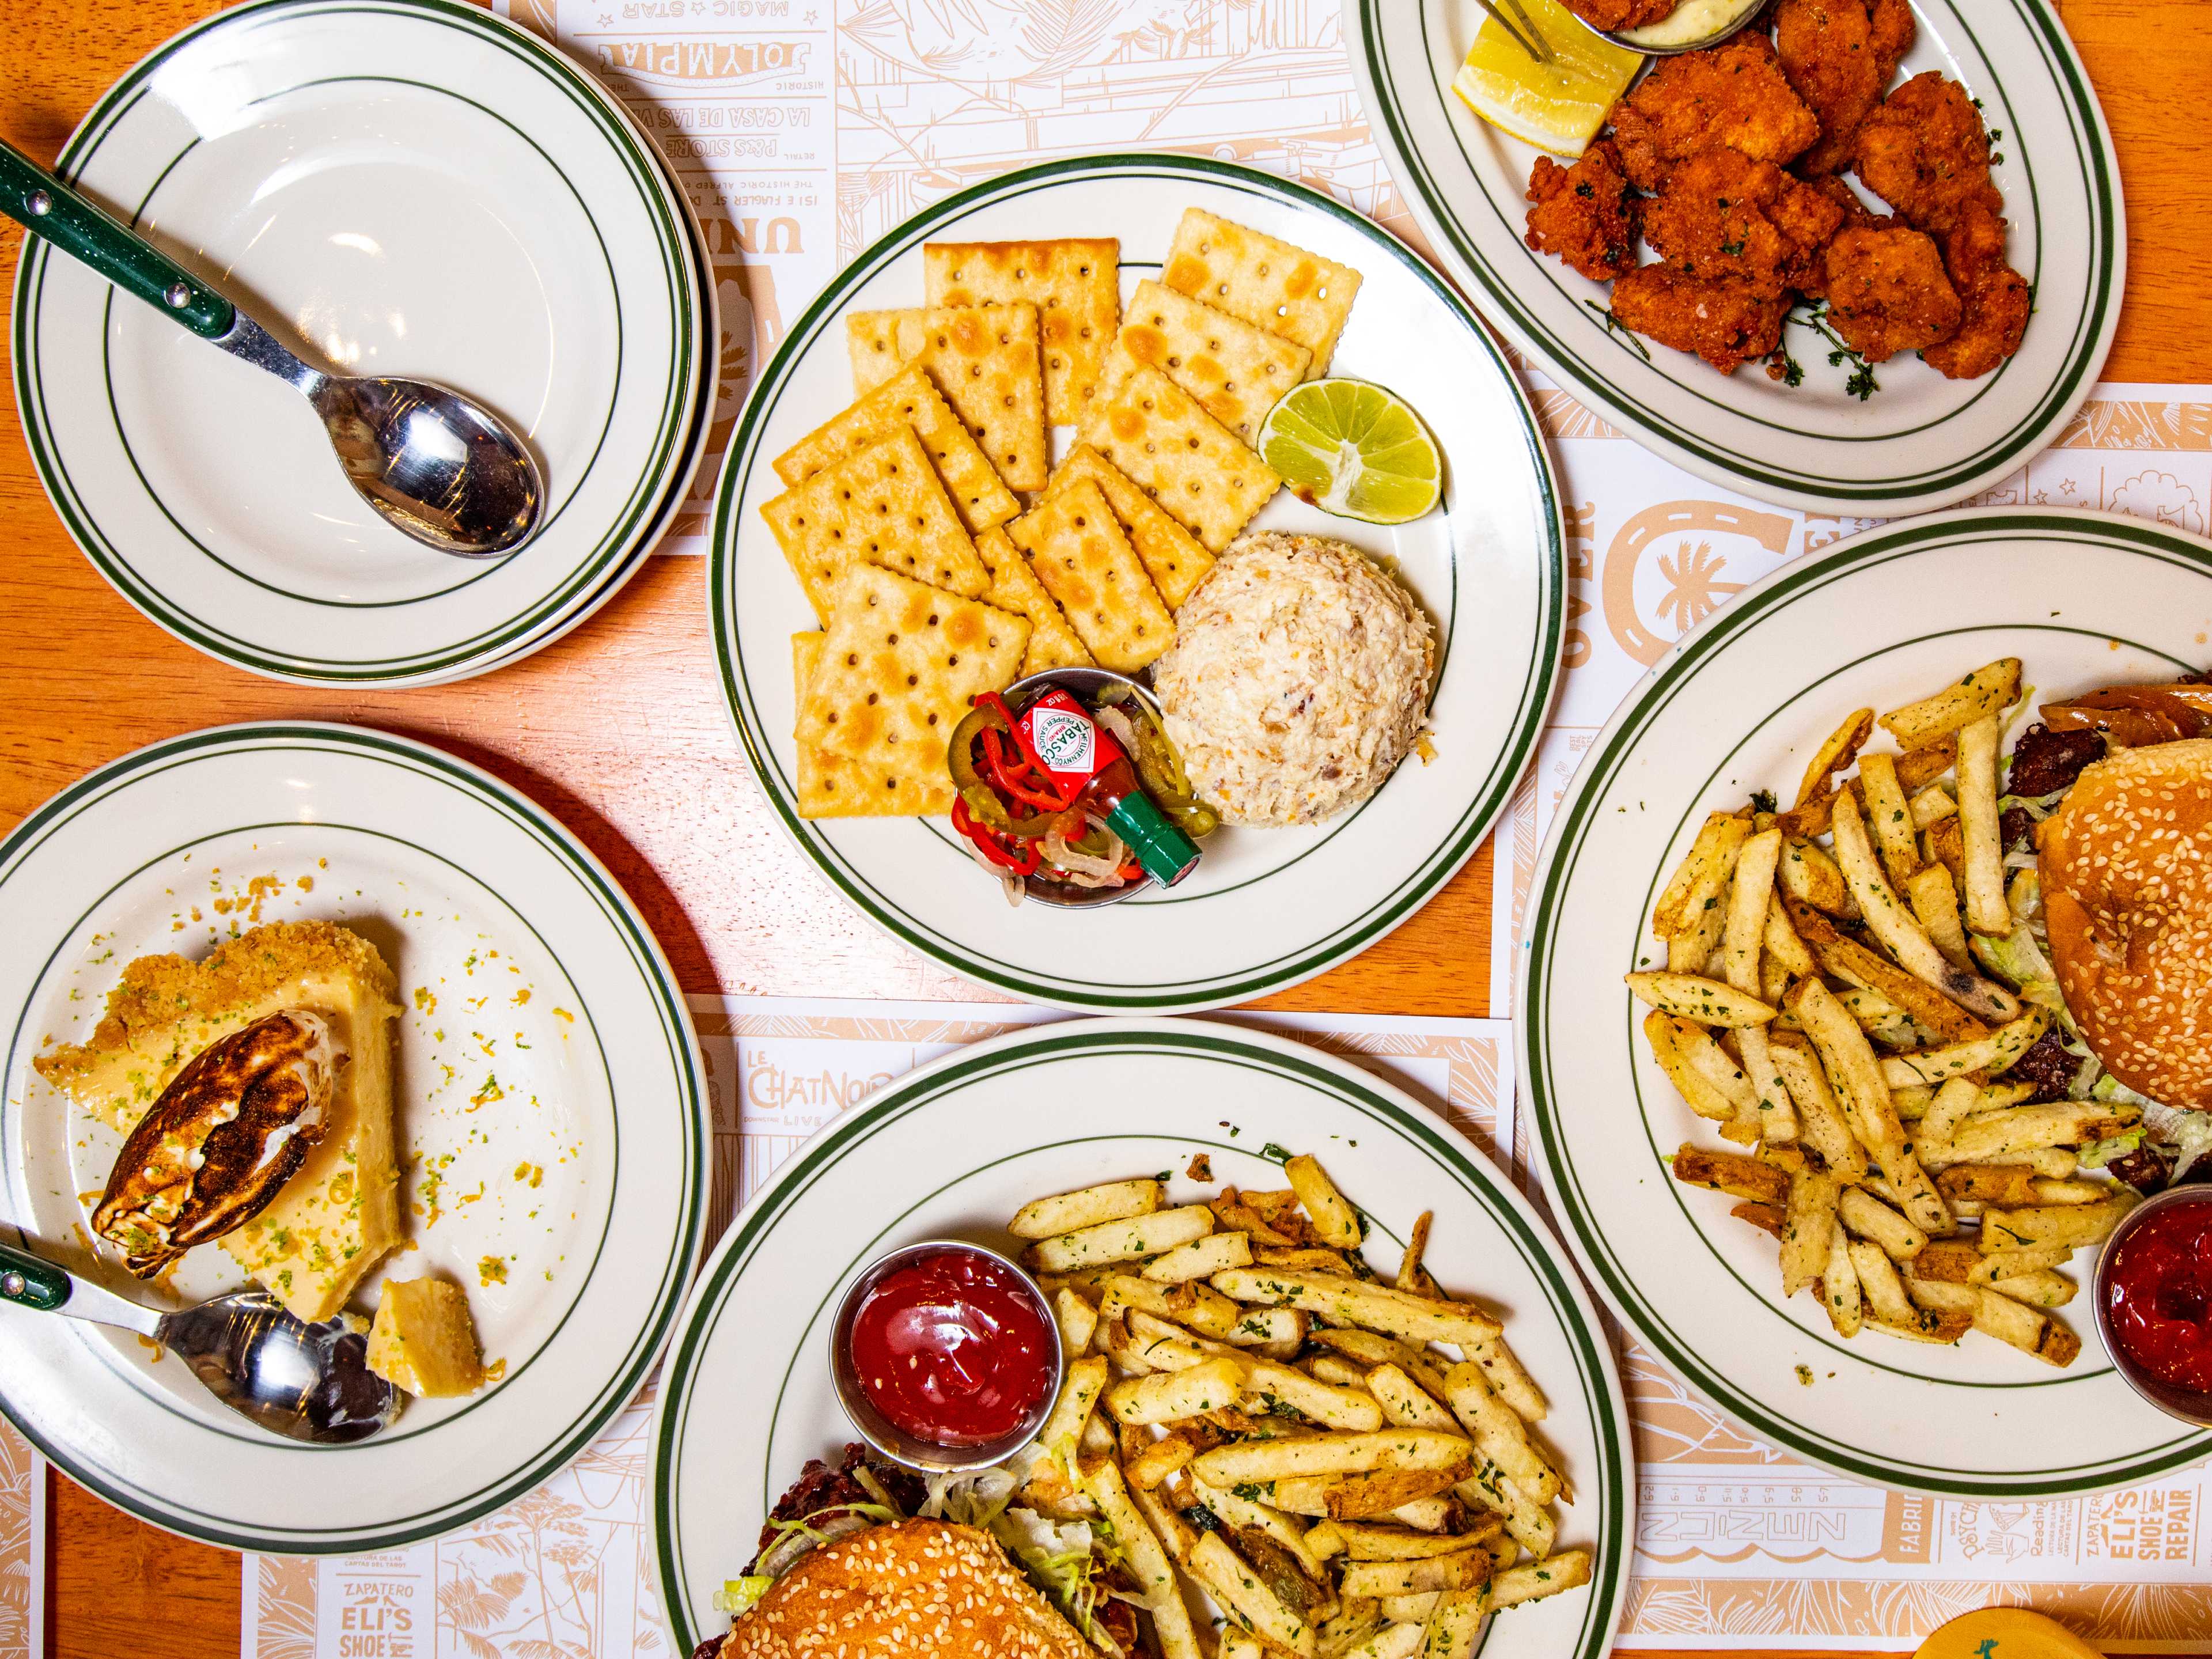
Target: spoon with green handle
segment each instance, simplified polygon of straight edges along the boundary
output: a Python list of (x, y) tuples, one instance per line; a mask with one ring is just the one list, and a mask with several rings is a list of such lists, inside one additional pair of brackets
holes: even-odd
[(208, 341), (292, 385), (313, 406), (352, 487), (387, 521), (417, 541), (459, 557), (488, 558), (506, 555), (526, 541), (540, 519), (544, 494), (537, 464), (514, 432), (480, 404), (428, 381), (395, 377), (351, 377), (325, 374), (304, 363), (226, 297), (15, 149), (0, 142), (0, 210), (39, 237)]
[(0, 1245), (0, 1301), (130, 1330), (176, 1354), (220, 1401), (269, 1431), (295, 1440), (342, 1444), (374, 1436), (398, 1416), (404, 1398), (392, 1384), (366, 1369), (366, 1339), (343, 1317), (307, 1325), (259, 1289), (233, 1293), (167, 1315), (114, 1294), (36, 1255)]

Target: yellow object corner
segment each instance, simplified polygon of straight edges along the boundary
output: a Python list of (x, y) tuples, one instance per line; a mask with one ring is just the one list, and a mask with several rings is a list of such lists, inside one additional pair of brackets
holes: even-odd
[(1518, 0), (1522, 9), (1555, 56), (1549, 63), (1536, 61), (1496, 19), (1486, 16), (1454, 83), (1455, 90), (1476, 114), (1511, 136), (1560, 156), (1578, 157), (1602, 125), (1607, 112), (1644, 61), (1642, 55), (1604, 40), (1582, 24), (1557, 0)]

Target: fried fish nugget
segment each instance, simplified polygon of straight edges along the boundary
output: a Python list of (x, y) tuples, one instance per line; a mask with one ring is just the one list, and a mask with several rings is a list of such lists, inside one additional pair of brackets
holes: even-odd
[(1923, 358), (1949, 379), (1972, 379), (1990, 373), (2019, 349), (2033, 303), (2027, 280), (2005, 259), (2006, 222), (1978, 203), (1968, 205), (1943, 240), (1946, 269), (1962, 303), (1962, 322), (1950, 338), (1924, 349)]
[(1645, 236), (1654, 249), (1685, 276), (1742, 282), (1760, 297), (1776, 297), (1803, 284), (1822, 247), (1843, 223), (1844, 210), (1820, 190), (1798, 180), (1770, 162), (1756, 161), (1732, 149), (1715, 148), (1680, 161), (1643, 215)]
[(1785, 80), (1766, 35), (1749, 30), (1714, 48), (1662, 58), (1627, 97), (1615, 105), (1610, 118), (1626, 173), (1641, 189), (1656, 190), (1680, 160), (1717, 145), (1778, 165), (1790, 161), (1821, 136), (1818, 118)]
[(1741, 283), (1687, 276), (1662, 264), (1642, 266), (1616, 282), (1611, 295), (1611, 313), (1621, 325), (1675, 349), (1692, 352), (1723, 374), (1732, 374), (1742, 362), (1768, 356), (1778, 345), (1788, 303), (1786, 296), (1762, 296)]
[(1633, 191), (1624, 173), (1618, 149), (1608, 140), (1594, 143), (1571, 167), (1563, 167), (1548, 157), (1538, 156), (1530, 173), (1525, 242), (1531, 250), (1556, 255), (1572, 269), (1594, 281), (1608, 281), (1635, 267), (1643, 198)]
[(1915, 228), (1936, 234), (1951, 230), (1971, 206), (1978, 204), (1993, 215), (2002, 213), (2002, 198), (1990, 176), (1990, 145), (1979, 112), (1961, 86), (1930, 70), (1907, 81), (1865, 118), (1858, 131), (1854, 165), (1862, 181)]
[(1823, 275), (1831, 320), (1838, 333), (1870, 362), (1884, 362), (1899, 352), (1925, 348), (1950, 337), (1960, 326), (1962, 308), (1933, 240), (1917, 230), (1895, 228), (1845, 229), (1824, 250)]
[(1662, 20), (1674, 10), (1680, 0), (1565, 0), (1568, 9), (1599, 31), (1613, 32), (1637, 28)]
[(1850, 166), (1859, 125), (1880, 102), (1891, 76), (1915, 39), (1916, 27), (1909, 0), (1781, 0), (1774, 13), (1776, 53), (1785, 77), (1818, 118), (1821, 137), (1797, 159), (1798, 170), (1809, 175), (1832, 175)]

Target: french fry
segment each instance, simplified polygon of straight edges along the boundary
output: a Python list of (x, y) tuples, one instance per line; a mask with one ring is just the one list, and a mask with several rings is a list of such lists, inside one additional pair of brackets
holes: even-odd
[(1972, 1327), (2058, 1368), (2069, 1365), (2079, 1354), (2081, 1344), (2075, 1334), (2036, 1310), (1984, 1288), (1909, 1278), (1906, 1288), (1917, 1304), (1942, 1314), (1966, 1313)]
[(1711, 1152), (1686, 1142), (1677, 1152), (1671, 1166), (1675, 1178), (1684, 1183), (1701, 1186), (1757, 1202), (1778, 1205), (1786, 1201), (1790, 1188), (1790, 1178), (1781, 1171), (1758, 1159), (1729, 1153)]
[(1904, 1143), (1904, 1133), (1882, 1073), (1863, 1033), (1834, 997), (1819, 980), (1807, 980), (1793, 990), (1791, 1007), (1821, 1059), (1829, 1083), (1845, 1120), (1866, 1149), (1887, 1169), (1887, 1160)]
[(1492, 1585), (1488, 1584), (1445, 1592), (1432, 1605), (1424, 1620), (1420, 1659), (1471, 1659), (1483, 1621), (1495, 1603)]
[[(1469, 1448), (1456, 1463), (1443, 1469), (1388, 1469), (1340, 1475), (1292, 1476), (1269, 1483), (1272, 1504), (1287, 1512), (1338, 1519), (1360, 1519), (1385, 1516), (1418, 1525), (1411, 1506), (1449, 1492), (1470, 1477), (1475, 1462)], [(1441, 1526), (1447, 1508), (1439, 1502), (1427, 1524), (1431, 1530)]]
[(1201, 1448), (1198, 1441), (1188, 1433), (1172, 1432), (1166, 1437), (1149, 1443), (1146, 1448), (1124, 1461), (1124, 1470), (1130, 1484), (1146, 1489), (1154, 1488), (1189, 1462)]
[(2045, 1269), (1990, 1279), (1985, 1287), (2009, 1299), (2039, 1309), (2049, 1310), (2061, 1307), (2071, 1301), (2077, 1289), (2075, 1282), (2056, 1272)]
[(1268, 1650), (1258, 1638), (1233, 1625), (1228, 1625), (1220, 1632), (1217, 1650), (1218, 1659), (1272, 1659)]
[(1666, 939), (1687, 931), (1694, 920), (1717, 906), (1725, 890), (1737, 852), (1753, 828), (1748, 814), (1711, 813), (1664, 890), (1653, 914), (1653, 932)]
[(1839, 869), (1825, 848), (1802, 836), (1785, 837), (1785, 849), (1778, 867), (1778, 884), (1783, 894), (1814, 910), (1844, 920), (1856, 917), (1856, 908)]
[(1396, 1363), (1385, 1363), (1373, 1367), (1364, 1374), (1365, 1389), (1375, 1398), (1391, 1426), (1417, 1428), (1452, 1434), (1462, 1432), (1452, 1413)]
[(2109, 1182), (2069, 1179), (2052, 1179), (2038, 1176), (2032, 1182), (2035, 1202), (2039, 1205), (2080, 1204), (2100, 1203), (2110, 1197), (2112, 1188)]
[(1299, 1362), (1298, 1368), (1321, 1382), (1338, 1386), (1363, 1387), (1365, 1373), (1355, 1362), (1331, 1354), (1322, 1354)]
[(1352, 1328), (1313, 1328), (1311, 1340), (1362, 1364), (1370, 1369), (1389, 1364), (1401, 1370), (1440, 1405), (1444, 1396), (1442, 1366), (1449, 1363), (1427, 1348), (1418, 1347), (1370, 1331)]
[(1546, 1559), (1510, 1568), (1494, 1577), (1491, 1585), (1491, 1603), (1493, 1609), (1502, 1609), (1557, 1594), (1589, 1583), (1590, 1563), (1587, 1552), (1578, 1549), (1562, 1552)]
[(2137, 1200), (2130, 1190), (2123, 1188), (2102, 1204), (2043, 1206), (1985, 1211), (1978, 1238), (1984, 1255), (2062, 1245), (2072, 1249), (2101, 1242)]
[(1905, 1012), (1881, 992), (1860, 985), (1848, 985), (1835, 994), (1866, 1035), (1887, 1047), (1898, 1049), (1913, 1049), (1923, 1046), (1920, 1028)]
[(1990, 1028), (1956, 1005), (1941, 991), (1853, 939), (1839, 937), (1821, 942), (1814, 951), (1824, 971), (1852, 984), (1876, 992), (1903, 1012), (1914, 1024), (1932, 1032), (1939, 1042), (1955, 1042), (1977, 1040), (1988, 1036)]
[(1955, 884), (1963, 885), (1965, 872), (1965, 848), (1962, 826), (1956, 814), (1937, 821), (1923, 832), (1923, 845), (1929, 862), (1940, 864), (1952, 872)]
[(1957, 811), (1955, 800), (1950, 790), (1940, 783), (1931, 783), (1913, 795), (1909, 805), (1913, 826), (1916, 830), (1925, 830), (1942, 819), (1953, 816)]
[(1305, 1535), (1310, 1547), (1332, 1554), (1341, 1553), (1352, 1561), (1390, 1561), (1428, 1559), (1466, 1551), (1494, 1534), (1500, 1526), (1497, 1516), (1486, 1516), (1463, 1534), (1440, 1535), (1411, 1533), (1394, 1528), (1353, 1522), (1321, 1522)]
[(1856, 1335), (1862, 1322), (1863, 1295), (1849, 1243), (1842, 1228), (1832, 1226), (1829, 1257), (1821, 1279), (1821, 1297), (1832, 1325), (1838, 1334), (1847, 1339)]
[(1832, 778), (1849, 768), (1874, 729), (1875, 711), (1869, 708), (1854, 711), (1826, 738), (1808, 762), (1793, 806), (1799, 807), (1828, 793)]
[(1745, 1070), (1757, 1095), (1757, 1111), (1747, 1119), (1739, 1118), (1737, 1121), (1747, 1125), (1753, 1139), (1773, 1145), (1796, 1141), (1801, 1129), (1792, 1097), (1773, 1061), (1767, 1032), (1763, 1027), (1745, 1027), (1737, 1033)]
[(1970, 1314), (1956, 1310), (1917, 1310), (1911, 1322), (1866, 1321), (1863, 1328), (1874, 1329), (1897, 1338), (1934, 1345), (1954, 1346), (1973, 1327)]
[(1770, 1054), (1796, 1104), (1801, 1141), (1819, 1153), (1830, 1170), (1849, 1182), (1863, 1178), (1868, 1168), (1865, 1152), (1839, 1109), (1819, 1063), (1806, 1051), (1777, 1043), (1770, 1045)]
[(1731, 1207), (1730, 1216), (1744, 1220), (1766, 1232), (1778, 1242), (1783, 1238), (1786, 1212), (1782, 1207), (1755, 1201), (1746, 1201)]
[(1636, 999), (1677, 1018), (1707, 1026), (1736, 1028), (1768, 1023), (1778, 1011), (1723, 981), (1683, 972), (1632, 972), (1623, 978)]
[(2134, 1126), (2134, 1117), (2118, 1114), (2112, 1104), (2093, 1101), (2068, 1101), (1976, 1112), (1954, 1124), (1942, 1153), (1953, 1164), (1982, 1164), (2016, 1158), (2027, 1152), (2047, 1147), (2082, 1145), (2119, 1133)]
[(2021, 664), (2018, 659), (2006, 658), (1978, 668), (1943, 690), (1881, 716), (1878, 723), (1907, 751), (1920, 750), (1962, 730), (1976, 720), (1997, 714), (2019, 697)]
[(1859, 775), (1868, 823), (1891, 884), (1901, 889), (1920, 864), (1917, 840), (1908, 803), (1899, 783), (1895, 757), (1884, 752), (1861, 756)]
[(1838, 1217), (1846, 1231), (1857, 1237), (1872, 1242), (1887, 1255), (1898, 1261), (1911, 1261), (1927, 1248), (1930, 1239), (1923, 1229), (1862, 1188), (1850, 1186), (1839, 1195)]
[(1943, 1168), (1936, 1176), (1937, 1189), (1954, 1208), (1963, 1202), (2014, 1206), (2034, 1205), (2037, 1199), (2032, 1170), (2022, 1164), (1961, 1164)]
[(1330, 1429), (1358, 1432), (1381, 1429), (1383, 1420), (1380, 1407), (1363, 1387), (1346, 1388), (1326, 1383), (1290, 1366), (1263, 1358), (1248, 1361), (1245, 1392), (1238, 1402), (1245, 1410), (1273, 1412), (1279, 1405), (1294, 1408), (1301, 1416)]
[(1133, 1424), (1170, 1423), (1197, 1417), (1236, 1401), (1243, 1389), (1247, 1368), (1237, 1359), (1218, 1357), (1184, 1369), (1155, 1373), (1117, 1383), (1104, 1395), (1106, 1409), (1119, 1423)]
[[(1276, 1307), (1241, 1308), (1223, 1330), (1207, 1328), (1204, 1333), (1214, 1340), (1231, 1346), (1254, 1348), (1273, 1358), (1287, 1358), (1295, 1355), (1305, 1340), (1310, 1325), (1306, 1315), (1293, 1309)], [(1200, 1328), (1195, 1315), (1188, 1322), (1193, 1328)]]
[(1202, 1533), (1184, 1565), (1231, 1619), (1248, 1631), (1304, 1659), (1318, 1659), (1317, 1638), (1311, 1625), (1281, 1602), (1216, 1533)]
[(1364, 1232), (1358, 1214), (1343, 1197), (1315, 1158), (1303, 1153), (1285, 1160), (1285, 1175), (1323, 1243), (1342, 1249), (1358, 1249)]
[(2019, 1014), (2019, 999), (1979, 975), (1953, 968), (1891, 886), (1874, 852), (1856, 805), (1846, 799), (1838, 800), (1834, 817), (1835, 856), (1870, 931), (1903, 969), (1975, 1015), (1990, 1019), (2009, 1019)]
[(1378, 1601), (1378, 1608), (1383, 1617), (1394, 1624), (1412, 1624), (1418, 1628), (1424, 1627), (1443, 1597), (1442, 1592), (1430, 1592), (1413, 1595), (1382, 1598)]
[(1948, 1145), (1960, 1123), (1970, 1115), (1984, 1109), (1983, 1091), (1969, 1077), (1954, 1076), (1940, 1085), (1917, 1125), (1918, 1138), (1924, 1143)]
[(1241, 1194), (1232, 1187), (1206, 1201), (1222, 1230), (1245, 1231), (1254, 1245), (1282, 1248), (1297, 1247), (1309, 1241), (1299, 1232), (1285, 1231), (1270, 1223), (1267, 1217), (1243, 1200)]
[(1467, 1344), (1466, 1358), (1480, 1365), (1496, 1393), (1524, 1420), (1532, 1424), (1543, 1421), (1549, 1412), (1547, 1398), (1508, 1346), (1502, 1333)]
[(1961, 972), (1971, 973), (1975, 969), (1961, 921), (1957, 889), (1949, 869), (1940, 863), (1929, 863), (1911, 872), (1902, 882), (1904, 894), (1915, 915), (1947, 961)]
[(1053, 1293), (1053, 1309), (1065, 1353), (1080, 1356), (1088, 1352), (1097, 1324), (1097, 1311), (1091, 1304), (1074, 1291), (1063, 1287)]
[(1141, 1277), (1153, 1281), (1170, 1284), (1206, 1279), (1224, 1269), (1249, 1266), (1252, 1259), (1249, 1234), (1216, 1231), (1170, 1249), (1146, 1261), (1139, 1273)]
[(1389, 1472), (1425, 1472), (1453, 1468), (1467, 1460), (1468, 1448), (1464, 1437), (1432, 1431), (1392, 1429), (1370, 1432), (1321, 1434), (1279, 1443), (1227, 1444), (1211, 1449), (1193, 1462), (1193, 1477), (1214, 1486), (1232, 1487), (1242, 1482), (1279, 1481), (1294, 1477)]
[(1548, 1455), (1538, 1445), (1518, 1415), (1499, 1400), (1480, 1366), (1464, 1361), (1448, 1370), (1445, 1378), (1449, 1405), (1480, 1454), (1494, 1464), (1516, 1487), (1538, 1504), (1547, 1504), (1561, 1492), (1561, 1478)]
[(1214, 1228), (1214, 1216), (1205, 1205), (1158, 1210), (1053, 1236), (1033, 1243), (1027, 1253), (1030, 1263), (1043, 1272), (1055, 1273), (1153, 1256), (1212, 1232)]
[(1840, 1183), (1830, 1174), (1805, 1171), (1790, 1176), (1781, 1250), (1784, 1297), (1787, 1299), (1824, 1275), (1832, 1253)]
[(1095, 1357), (1076, 1360), (1066, 1366), (1061, 1389), (1053, 1410), (1037, 1439), (1048, 1450), (1063, 1455), (1072, 1453), (1108, 1380), (1108, 1362), (1103, 1358)]
[(1767, 915), (1773, 904), (1774, 882), (1783, 842), (1781, 831), (1771, 829), (1753, 835), (1741, 844), (1731, 876), (1723, 936), (1726, 982), (1757, 1000), (1759, 958), (1764, 945)]
[(1910, 1325), (1917, 1322), (1915, 1311), (1893, 1261), (1879, 1245), (1867, 1239), (1850, 1240), (1848, 1247), (1853, 1268), (1859, 1280), (1866, 1318), (1869, 1322), (1894, 1325)]
[(1200, 1534), (1184, 1519), (1170, 1498), (1169, 1487), (1165, 1485), (1157, 1489), (1130, 1487), (1130, 1498), (1162, 1546), (1177, 1562), (1187, 1559)]
[(1780, 894), (1771, 895), (1762, 939), (1766, 957), (1790, 977), (1800, 977), (1817, 971), (1814, 956), (1790, 922)]
[(1730, 1121), (1747, 1113), (1756, 1114), (1758, 1092), (1747, 1070), (1733, 1062), (1703, 1028), (1653, 1009), (1644, 1018), (1642, 1026), (1656, 1062), (1696, 1114), (1713, 1121)]
[(1344, 1650), (1340, 1659), (1414, 1659), (1420, 1650), (1425, 1632), (1421, 1625), (1408, 1623), (1392, 1623), (1376, 1632), (1355, 1645)]
[(1889, 1056), (1881, 1063), (1884, 1078), (1899, 1085), (1921, 1084), (1939, 1085), (1967, 1073), (2001, 1073), (2032, 1046), (2047, 1025), (2049, 1016), (2040, 1006), (2032, 1006), (2020, 1016), (1981, 1038), (1939, 1048)]
[(1327, 1582), (1326, 1559), (1309, 1548), (1305, 1531), (1293, 1523), (1284, 1512), (1231, 1491), (1194, 1480), (1194, 1491), (1198, 1500), (1229, 1527), (1262, 1532), (1297, 1560), (1303, 1571), (1318, 1582)]
[(1958, 733), (1959, 817), (1965, 854), (1965, 906), (1966, 927), (1984, 937), (2005, 937), (2014, 927), (2006, 897), (1998, 811), (1997, 751), (2000, 732), (1996, 714), (1992, 713), (1966, 726)]
[(1007, 1226), (1016, 1237), (1031, 1240), (1046, 1239), (1158, 1210), (1164, 1196), (1162, 1184), (1155, 1179), (1136, 1179), (1105, 1183), (1064, 1194), (1040, 1199), (1023, 1206)]
[(1427, 1293), (1433, 1291), (1435, 1285), (1422, 1265), (1433, 1218), (1432, 1211), (1425, 1210), (1419, 1214), (1412, 1226), (1394, 1284), (1395, 1288), (1413, 1293)]
[(1138, 1510), (1119, 1468), (1109, 1458), (1084, 1472), (1084, 1486), (1112, 1529), (1123, 1568), (1134, 1578), (1145, 1607), (1152, 1613), (1164, 1659), (1199, 1659), (1201, 1651), (1166, 1547)]
[(1486, 1583), (1491, 1577), (1491, 1559), (1487, 1553), (1471, 1542), (1455, 1553), (1419, 1560), (1387, 1560), (1352, 1562), (1343, 1569), (1340, 1588), (1341, 1595), (1376, 1597), (1464, 1589)]
[(1500, 1333), (1497, 1321), (1463, 1304), (1447, 1303), (1339, 1276), (1255, 1267), (1216, 1274), (1212, 1287), (1239, 1301), (1298, 1307), (1312, 1316), (1334, 1323), (1355, 1325), (1419, 1344), (1435, 1340), (1462, 1346)]

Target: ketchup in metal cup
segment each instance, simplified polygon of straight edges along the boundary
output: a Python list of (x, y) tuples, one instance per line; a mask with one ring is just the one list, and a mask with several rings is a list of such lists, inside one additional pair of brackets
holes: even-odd
[(864, 1395), (884, 1417), (908, 1435), (947, 1448), (984, 1446), (1009, 1437), (1028, 1420), (1052, 1384), (1053, 1339), (1030, 1288), (1013, 1270), (984, 1255), (948, 1248), (902, 1266), (872, 1287), (856, 1312), (850, 1337), (854, 1368)]
[(1078, 803), (1100, 814), (1128, 846), (1145, 871), (1164, 887), (1175, 885), (1199, 863), (1200, 849), (1164, 816), (1143, 791), (1135, 768), (1114, 735), (1102, 727), (1079, 702), (1064, 690), (1054, 687), (1036, 697), (1016, 716), (1016, 726), (1048, 773), (1063, 787), (1081, 781)]
[(2212, 1202), (2179, 1204), (2148, 1215), (2118, 1242), (2106, 1273), (2109, 1328), (2114, 1340), (2143, 1370), (2174, 1389), (2212, 1395)]

